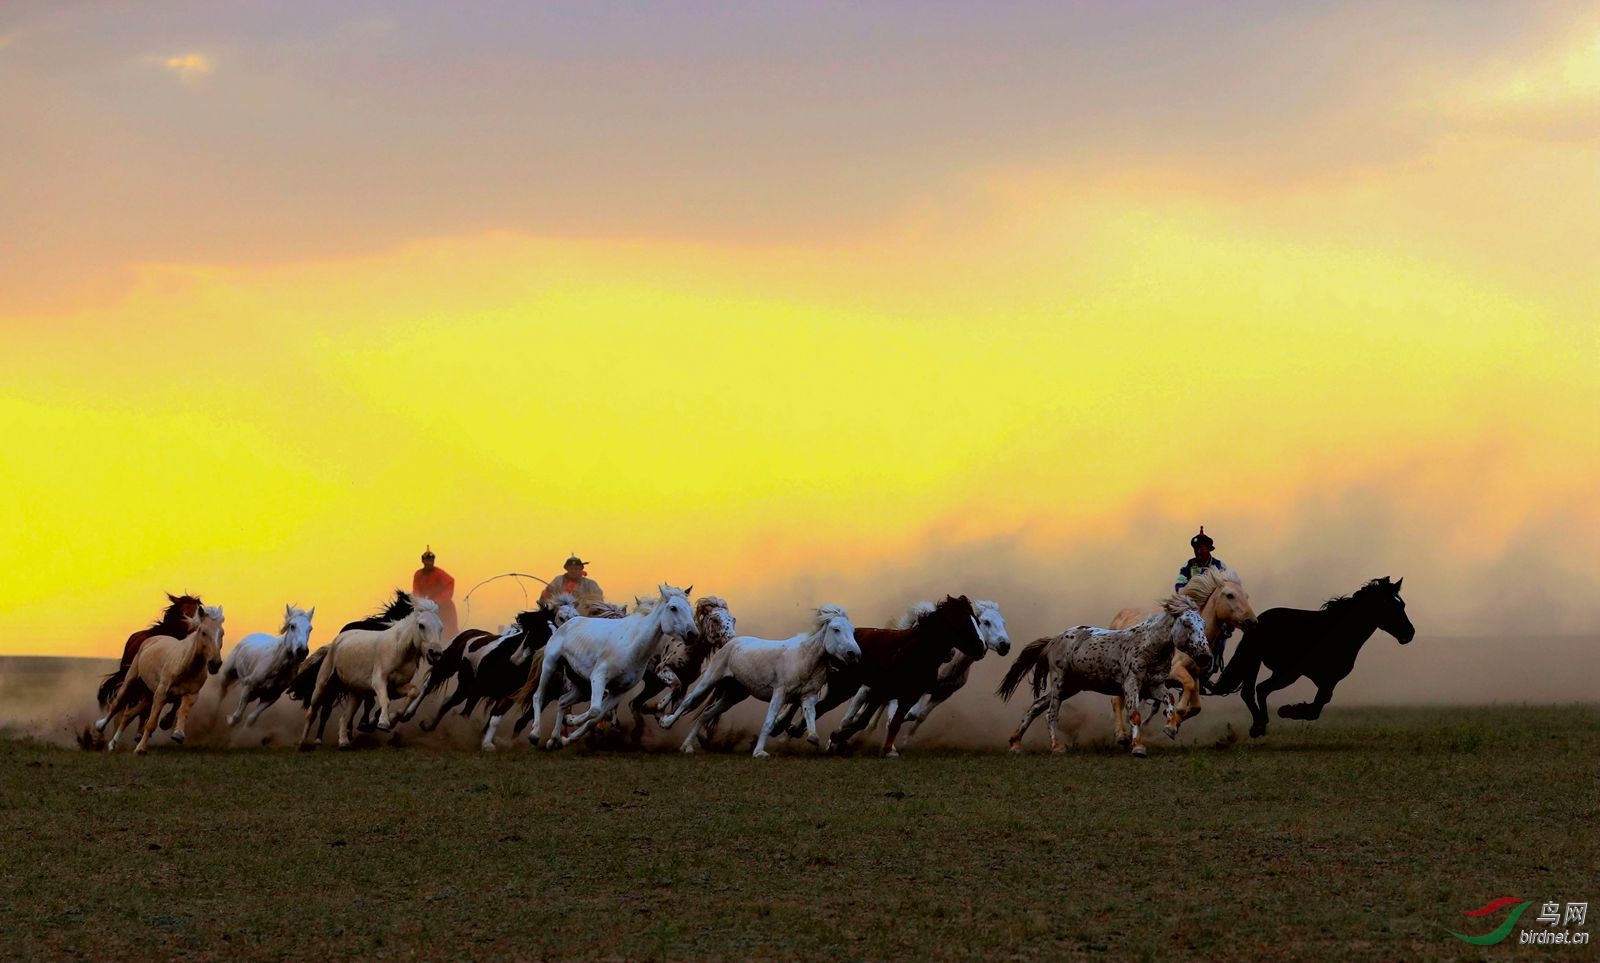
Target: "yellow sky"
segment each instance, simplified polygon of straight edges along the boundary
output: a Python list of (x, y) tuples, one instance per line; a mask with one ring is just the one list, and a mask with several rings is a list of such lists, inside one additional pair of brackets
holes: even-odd
[[(1583, 584), (1600, 522), (1597, 340), (1600, 190), (1592, 136), (1600, 108), (1595, 24), (1581, 21), (1526, 55), (1485, 64), (1407, 95), (1392, 117), (1448, 118), (1443, 131), (1403, 156), (1321, 170), (1304, 166), (1316, 142), (1284, 145), (1233, 172), (1194, 163), (1004, 160), (974, 165), (935, 191), (907, 193), (896, 215), (834, 237), (759, 241), (498, 228), (429, 235), (332, 256), (124, 264), (132, 284), (64, 289), (60, 306), (0, 302), (1, 518), (0, 653), (106, 654), (156, 612), (163, 591), (193, 590), (228, 607), (230, 637), (269, 628), (284, 601), (318, 605), (320, 639), (406, 580), (425, 541), (464, 588), (499, 571), (552, 574), (570, 549), (599, 560), (592, 573), (616, 596), (665, 580), (749, 599), (815, 571), (824, 590), (914, 562), (933, 536), (955, 545), (1013, 541), (1017, 563), (1047, 570), (1078, 545), (1095, 544), (1139, 599), (1180, 562), (1193, 523), (1227, 519), (1232, 562), (1261, 572), (1316, 553), (1294, 537), (1308, 507), (1361, 493), (1402, 522), (1330, 564), (1325, 594), (1350, 590), (1342, 572), (1437, 575), (1420, 606), (1437, 624), (1466, 631), (1464, 576), (1494, 569), (1535, 530), (1544, 561)], [(229, 61), (199, 53), (169, 54), (195, 88), (224, 76)], [(1117, 539), (1148, 518), (1171, 522), (1165, 545), (1122, 546)], [(516, 598), (502, 588), (486, 594), (474, 621), (497, 622)]]

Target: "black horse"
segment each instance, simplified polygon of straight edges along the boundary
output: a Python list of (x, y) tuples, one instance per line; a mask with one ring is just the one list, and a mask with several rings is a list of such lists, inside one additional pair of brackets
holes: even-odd
[[(1267, 726), (1266, 695), (1286, 687), (1304, 676), (1317, 684), (1315, 701), (1279, 707), (1280, 718), (1316, 720), (1331, 697), (1336, 684), (1350, 674), (1362, 645), (1380, 628), (1395, 637), (1401, 645), (1411, 642), (1416, 632), (1407, 616), (1400, 592), (1403, 579), (1392, 581), (1387, 577), (1370, 581), (1350, 596), (1332, 598), (1316, 611), (1275, 607), (1259, 614), (1257, 624), (1246, 628), (1233, 659), (1229, 661), (1213, 692), (1224, 695), (1239, 690), (1253, 717), (1251, 737), (1265, 736)], [(1257, 686), (1256, 680), (1263, 663), (1273, 673)]]
[[(448, 712), (459, 705), (462, 717), (470, 717), (480, 701), (489, 701), (491, 716), (503, 715), (511, 708), (512, 698), (526, 683), (538, 658), (555, 630), (556, 608), (541, 606), (516, 614), (514, 629), (504, 635), (471, 629), (460, 632), (429, 671), (416, 705), (451, 678), (457, 682), (452, 695), (441, 704), (431, 721), (425, 719), (419, 724), (424, 732), (432, 732)], [(487, 648), (477, 660), (475, 668), (469, 654)], [(399, 721), (406, 721), (412, 716), (404, 713)]]

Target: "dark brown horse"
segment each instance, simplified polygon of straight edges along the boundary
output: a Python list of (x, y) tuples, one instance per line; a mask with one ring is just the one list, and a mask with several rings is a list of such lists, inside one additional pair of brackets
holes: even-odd
[(107, 708), (111, 700), (117, 693), (137, 653), (147, 639), (156, 636), (167, 636), (175, 638), (185, 638), (190, 632), (190, 620), (197, 617), (202, 605), (201, 598), (190, 595), (174, 596), (167, 592), (170, 604), (160, 617), (148, 627), (135, 632), (128, 637), (117, 669), (105, 678), (97, 691), (97, 702), (103, 711)]
[(879, 708), (893, 701), (896, 710), (890, 717), (881, 753), (885, 757), (898, 756), (895, 744), (902, 722), (921, 697), (936, 686), (939, 669), (954, 649), (974, 661), (983, 658), (986, 650), (971, 602), (965, 595), (946, 598), (907, 628), (855, 628), (855, 636), (862, 653), (860, 661), (850, 666), (831, 665), (827, 696), (816, 708), (819, 716), (861, 692), (854, 711), (829, 738), (829, 751), (837, 750), (865, 727)]

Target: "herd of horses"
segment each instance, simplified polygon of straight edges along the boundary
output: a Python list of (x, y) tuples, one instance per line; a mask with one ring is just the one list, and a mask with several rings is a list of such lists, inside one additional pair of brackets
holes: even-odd
[[(817, 718), (850, 702), (826, 749), (838, 751), (883, 719), (882, 755), (893, 757), (930, 713), (964, 686), (972, 665), (992, 651), (1003, 658), (1012, 647), (998, 603), (956, 595), (918, 604), (888, 627), (855, 627), (843, 608), (825, 604), (789, 639), (741, 636), (725, 599), (663, 584), (631, 607), (593, 602), (582, 610), (567, 596), (522, 613), (498, 633), (470, 628), (447, 640), (437, 604), (397, 590), (380, 612), (345, 625), (326, 646), (309, 650), (314, 612), (287, 605), (279, 632), (248, 634), (222, 659), (224, 612), (193, 595), (173, 596), (159, 620), (128, 638), (118, 667), (97, 690), (101, 712), (85, 741), (115, 751), (124, 732), (140, 734), (134, 750), (143, 754), (158, 726), (183, 744), (190, 711), (211, 676), (218, 676), (219, 699), (241, 689), (227, 725), (250, 727), (284, 694), (305, 707), (299, 747), (319, 745), (334, 711), (342, 706), (337, 745), (350, 748), (356, 729), (389, 731), (410, 721), (432, 694), (449, 689), (420, 727), (431, 732), (451, 710), (470, 718), (483, 709), (482, 749), (494, 750), (504, 718), (516, 711), (513, 732), (554, 750), (580, 740), (601, 724), (620, 727), (620, 707), (631, 694), (628, 737), (637, 745), (650, 721), (667, 731), (691, 716), (681, 747), (688, 754), (705, 745), (728, 709), (750, 698), (768, 704), (752, 753), (765, 757), (768, 739), (782, 735), (822, 746)], [(1058, 729), (1062, 701), (1084, 691), (1112, 697), (1119, 744), (1145, 756), (1144, 729), (1160, 710), (1168, 738), (1201, 709), (1200, 695), (1240, 692), (1252, 715), (1251, 736), (1266, 735), (1268, 694), (1307, 676), (1318, 686), (1314, 702), (1279, 707), (1280, 718), (1317, 719), (1367, 640), (1380, 628), (1406, 645), (1414, 636), (1397, 579), (1379, 578), (1312, 611), (1278, 607), (1256, 614), (1236, 573), (1211, 570), (1196, 577), (1152, 609), (1123, 609), (1106, 628), (1079, 625), (1026, 644), (1007, 670), (997, 692), (1006, 701), (1028, 679), (1033, 697), (1008, 745), (1017, 753), (1030, 723), (1045, 714), (1052, 752), (1064, 752)], [(1233, 658), (1221, 666), (1224, 642), (1236, 631), (1242, 634)]]

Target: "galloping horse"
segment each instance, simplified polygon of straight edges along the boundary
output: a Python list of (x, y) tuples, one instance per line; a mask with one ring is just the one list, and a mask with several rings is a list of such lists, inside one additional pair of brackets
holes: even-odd
[[(1222, 646), (1227, 633), (1254, 623), (1256, 616), (1237, 573), (1210, 568), (1196, 576), (1178, 590), (1178, 594), (1190, 599), (1198, 606), (1206, 627), (1207, 640), (1218, 663), (1222, 658)], [(1182, 695), (1167, 721), (1163, 733), (1175, 740), (1183, 722), (1201, 712), (1199, 681), (1203, 676), (1191, 658), (1181, 651), (1174, 651), (1169, 682), (1177, 682), (1182, 688)], [(1150, 609), (1124, 608), (1118, 612), (1108, 627), (1115, 629), (1129, 628), (1153, 614)], [(1128, 737), (1123, 696), (1112, 696), (1112, 709), (1116, 720), (1118, 743), (1124, 743)]]
[[(915, 704), (905, 718), (906, 727), (903, 742), (908, 743), (933, 710), (949, 699), (966, 684), (974, 660), (958, 649), (951, 649), (944, 664), (940, 667), (934, 688)], [(986, 648), (1004, 657), (1010, 651), (1010, 640), (1004, 619), (996, 602), (989, 600), (977, 600), (972, 603), (980, 634)], [(907, 614), (893, 624), (893, 628), (908, 628), (921, 616), (931, 612), (935, 606), (925, 601), (913, 604)], [(885, 709), (879, 711), (869, 725), (869, 731), (886, 711), (892, 716), (897, 704), (891, 701)], [(847, 718), (853, 717), (862, 708), (854, 701), (847, 713)]]
[(575, 690), (587, 682), (588, 710), (580, 716), (557, 720), (576, 728), (569, 736), (562, 736), (559, 723), (547, 746), (555, 750), (581, 737), (599, 720), (611, 712), (623, 695), (639, 682), (665, 636), (679, 635), (691, 640), (697, 635), (687, 591), (662, 584), (656, 601), (648, 613), (635, 612), (621, 619), (601, 619), (578, 616), (561, 625), (545, 647), (540, 675), (532, 707), (534, 714), (530, 742), (537, 743), (541, 729), (541, 715), (552, 679), (571, 678)]
[(768, 736), (781, 731), (777, 721), (781, 708), (797, 702), (803, 711), (809, 740), (814, 746), (820, 741), (816, 729), (816, 706), (828, 680), (828, 658), (850, 665), (862, 655), (844, 609), (826, 604), (816, 611), (811, 630), (784, 640), (770, 640), (747, 636), (734, 637), (716, 653), (677, 709), (659, 720), (669, 730), (682, 715), (706, 703), (708, 696), (715, 695), (691, 728), (681, 747), (683, 752), (692, 754), (703, 727), (713, 726), (722, 713), (752, 695), (770, 704), (754, 747), (753, 758), (766, 758), (765, 744)]
[(318, 671), (316, 685), (307, 704), (305, 723), (300, 739), (301, 748), (310, 748), (306, 741), (319, 710), (342, 694), (349, 699), (340, 729), (339, 748), (350, 748), (354, 716), (359, 702), (371, 697), (379, 708), (378, 729), (386, 731), (392, 728), (390, 698), (403, 699), (415, 693), (411, 680), (425, 654), (431, 661), (437, 658), (443, 626), (437, 603), (428, 599), (416, 599), (411, 614), (383, 630), (355, 629), (342, 632), (328, 645)]
[[(347, 623), (340, 629), (340, 633), (354, 629), (361, 629), (379, 631), (410, 615), (413, 611), (411, 594), (402, 589), (395, 589), (392, 596), (373, 615)], [(308, 704), (315, 690), (322, 663), (329, 651), (329, 646), (323, 646), (302, 661), (288, 689), (288, 694), (292, 700)], [(320, 744), (334, 706), (341, 694), (334, 679), (335, 690), (325, 694), (316, 741)], [(370, 731), (376, 726), (369, 719), (373, 704), (369, 699), (362, 702), (363, 718), (360, 728), (364, 731)]]
[[(480, 701), (489, 700), (491, 718), (502, 716), (510, 707), (512, 696), (524, 686), (535, 663), (532, 656), (545, 646), (556, 628), (557, 608), (542, 605), (538, 608), (518, 613), (511, 628), (499, 636), (476, 629), (460, 633), (430, 671), (426, 685), (436, 688), (448, 677), (456, 678), (456, 686), (450, 697), (442, 703), (432, 719), (420, 723), (424, 732), (433, 731), (448, 711), (460, 704), (462, 717), (470, 717)], [(483, 748), (493, 749), (492, 736)]]
[(216, 672), (220, 666), (224, 618), (221, 606), (203, 606), (188, 620), (189, 632), (181, 638), (165, 635), (151, 635), (140, 645), (117, 692), (112, 699), (105, 715), (94, 723), (95, 731), (103, 733), (113, 716), (121, 713), (106, 750), (113, 751), (128, 720), (142, 712), (146, 715), (135, 753), (147, 752), (149, 740), (157, 725), (159, 709), (172, 697), (180, 699), (172, 740), (181, 745), (186, 739), (186, 722), (191, 708), (208, 675)]
[(1032, 672), (1035, 699), (1009, 741), (1011, 751), (1020, 753), (1022, 736), (1035, 718), (1047, 709), (1051, 752), (1064, 752), (1057, 733), (1061, 701), (1081, 691), (1122, 694), (1130, 711), (1132, 755), (1143, 757), (1148, 754), (1141, 737), (1141, 700), (1159, 703), (1167, 700), (1166, 685), (1174, 649), (1186, 652), (1204, 668), (1211, 660), (1203, 622), (1192, 600), (1175, 594), (1164, 602), (1161, 610), (1133, 627), (1117, 630), (1078, 625), (1054, 637), (1039, 638), (1024, 648), (1007, 672), (997, 692), (1008, 701), (1023, 677)]
[(97, 703), (103, 710), (118, 691), (138, 650), (148, 638), (158, 635), (179, 638), (186, 636), (189, 631), (188, 620), (196, 616), (202, 606), (201, 598), (190, 595), (175, 596), (167, 592), (169, 604), (163, 614), (147, 628), (134, 632), (128, 637), (117, 669), (103, 680), (97, 691)]
[[(736, 621), (724, 599), (716, 596), (704, 596), (694, 602), (694, 618), (698, 639), (692, 643), (681, 637), (673, 636), (666, 639), (647, 668), (643, 684), (629, 704), (633, 720), (630, 737), (635, 746), (642, 741), (645, 713), (654, 714), (659, 721), (661, 716), (672, 711), (674, 704), (699, 677), (707, 660), (735, 636)], [(649, 700), (665, 689), (667, 693), (653, 709), (648, 707)]]
[(221, 671), (221, 701), (236, 680), (244, 685), (236, 710), (226, 720), (230, 727), (238, 726), (250, 701), (257, 700), (261, 703), (250, 714), (245, 724), (252, 726), (266, 709), (279, 699), (292, 681), (298, 666), (306, 657), (315, 608), (304, 610), (286, 604), (283, 624), (277, 636), (261, 632), (249, 634), (236, 645), (223, 664)]
[(827, 698), (818, 706), (819, 715), (866, 689), (857, 699), (856, 718), (846, 718), (829, 739), (829, 751), (837, 750), (865, 727), (879, 707), (894, 702), (881, 752), (884, 757), (898, 757), (896, 741), (900, 729), (913, 705), (936, 686), (939, 670), (953, 647), (974, 662), (984, 657), (986, 648), (971, 601), (965, 596), (946, 597), (907, 628), (856, 628), (856, 638), (863, 656), (854, 667), (837, 667), (829, 681)]
[[(1406, 613), (1400, 593), (1403, 579), (1392, 581), (1387, 576), (1368, 582), (1350, 596), (1332, 598), (1317, 611), (1275, 607), (1260, 614), (1256, 625), (1247, 627), (1233, 659), (1229, 662), (1215, 690), (1221, 695), (1242, 689), (1242, 696), (1252, 715), (1251, 737), (1264, 736), (1267, 728), (1266, 696), (1305, 676), (1314, 680), (1318, 690), (1313, 702), (1282, 706), (1277, 712), (1281, 718), (1316, 720), (1330, 699), (1337, 683), (1350, 674), (1360, 649), (1376, 630), (1383, 629), (1404, 646), (1414, 638), (1415, 630)], [(1257, 686), (1256, 680), (1263, 663), (1273, 674)]]

